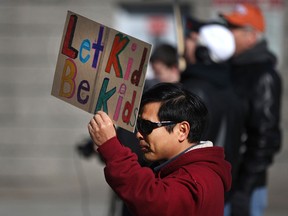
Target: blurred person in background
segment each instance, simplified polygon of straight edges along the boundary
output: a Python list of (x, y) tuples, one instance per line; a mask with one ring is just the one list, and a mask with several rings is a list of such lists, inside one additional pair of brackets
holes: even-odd
[(241, 153), (241, 158), (240, 169), (237, 178), (237, 183), (234, 192), (231, 204), (231, 215), (252, 216), (262, 216), (267, 205), (267, 182), (268, 168), (273, 162), (275, 154), (280, 150), (281, 142), (280, 116), (281, 100), (281, 90), (282, 86), (280, 76), (276, 68), (276, 56), (269, 50), (267, 42), (264, 37), (265, 27), (265, 23), (263, 15), (259, 7), (251, 4), (238, 4), (232, 12), (228, 13), (221, 13), (220, 15), (224, 20), (234, 35), (236, 47), (235, 55), (231, 62), (232, 66), (231, 71), (233, 85), (236, 92), (243, 102), (245, 106), (245, 132), (243, 138), (243, 150)]
[(175, 83), (179, 82), (180, 78), (180, 73), (178, 65), (178, 56), (176, 47), (173, 46), (167, 43), (163, 43), (155, 47), (150, 59), (150, 64), (152, 68), (155, 79), (156, 79), (160, 82), (164, 82)]
[[(188, 16), (185, 23), (185, 57), (187, 64), (187, 68), (181, 75), (181, 81), (186, 89), (202, 98), (208, 109), (209, 120), (206, 131), (202, 140), (211, 140), (215, 145), (224, 147), (226, 159), (232, 164), (232, 178), (233, 176), (232, 190), (236, 178), (239, 161), (239, 152), (241, 144), (241, 136), (243, 129), (243, 108), (241, 102), (235, 93), (231, 82), (229, 61), (235, 51), (235, 42), (231, 31), (222, 25), (212, 22), (203, 22), (197, 19)], [(226, 193), (226, 202), (229, 202), (230, 197), (230, 193)]]

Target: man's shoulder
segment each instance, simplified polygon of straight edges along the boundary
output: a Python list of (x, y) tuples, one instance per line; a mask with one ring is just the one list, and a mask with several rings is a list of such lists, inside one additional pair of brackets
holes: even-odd
[(258, 79), (261, 77), (270, 77), (274, 79), (280, 79), (280, 74), (278, 70), (275, 65), (268, 61), (261, 61), (257, 62), (252, 62), (247, 64), (237, 65), (233, 65), (232, 70), (232, 75), (237, 76), (243, 77), (243, 76), (248, 78), (249, 77), (253, 79), (253, 77), (257, 79)]
[(155, 78), (150, 78), (152, 79), (146, 79), (145, 82), (144, 88), (144, 92), (148, 90), (150, 88), (159, 83), (161, 82), (159, 80)]

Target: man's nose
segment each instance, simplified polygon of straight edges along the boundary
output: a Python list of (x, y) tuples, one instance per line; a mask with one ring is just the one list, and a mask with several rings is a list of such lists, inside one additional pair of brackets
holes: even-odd
[(138, 140), (143, 140), (144, 139), (142, 134), (138, 131), (137, 130), (136, 136)]

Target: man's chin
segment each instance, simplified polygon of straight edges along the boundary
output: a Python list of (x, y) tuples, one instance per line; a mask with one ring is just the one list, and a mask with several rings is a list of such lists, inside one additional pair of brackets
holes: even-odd
[(154, 159), (151, 155), (151, 152), (146, 152), (145, 154), (144, 152), (144, 157), (145, 161), (150, 162), (155, 162), (156, 161), (155, 158)]

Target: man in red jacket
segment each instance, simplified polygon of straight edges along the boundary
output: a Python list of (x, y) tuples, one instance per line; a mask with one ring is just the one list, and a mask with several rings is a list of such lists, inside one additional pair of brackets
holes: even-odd
[(107, 114), (101, 111), (97, 112), (88, 125), (90, 135), (96, 147), (106, 164), (104, 169), (106, 181), (125, 203), (133, 215), (138, 216), (176, 216), (190, 216), (194, 215), (209, 216), (222, 216), (224, 208), (224, 192), (229, 190), (231, 186), (231, 165), (225, 160), (223, 148), (215, 146), (209, 141), (201, 141), (201, 137), (205, 127), (207, 115), (207, 109), (199, 97), (183, 89), (180, 85), (169, 83), (160, 83), (153, 87), (143, 94), (137, 122), (137, 137), (140, 141), (140, 145), (146, 160), (160, 163), (154, 170), (139, 165), (136, 155), (118, 141), (113, 123)]

